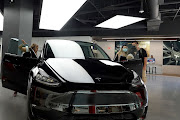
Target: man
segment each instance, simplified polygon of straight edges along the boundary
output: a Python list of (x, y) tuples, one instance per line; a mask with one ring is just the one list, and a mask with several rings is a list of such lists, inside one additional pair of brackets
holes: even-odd
[(155, 61), (155, 57), (154, 59), (153, 55), (151, 55), (152, 62), (154, 63)]
[(139, 43), (136, 41), (135, 41), (131, 43), (133, 44), (131, 45), (135, 46), (135, 47), (137, 51), (136, 53), (135, 51), (135, 59), (141, 58), (142, 60), (143, 65), (142, 74), (142, 79), (145, 84), (146, 80), (146, 73), (147, 59), (147, 53), (145, 49), (144, 51), (144, 49), (139, 47)]

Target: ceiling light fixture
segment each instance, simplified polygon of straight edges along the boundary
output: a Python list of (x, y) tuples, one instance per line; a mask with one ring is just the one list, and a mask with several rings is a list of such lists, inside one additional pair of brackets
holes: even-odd
[(113, 17), (97, 25), (96, 27), (109, 28), (114, 29), (118, 29), (124, 27), (128, 25), (133, 24), (140, 21), (145, 20), (145, 18), (134, 17), (130, 16), (117, 15)]
[(107, 40), (107, 42), (111, 42), (122, 41), (126, 42), (127, 41), (152, 41), (156, 42), (169, 41), (178, 41), (176, 40)]
[(3, 31), (3, 23), (4, 25), (3, 21), (4, 23), (4, 18), (1, 12), (0, 14), (0, 31)]
[(86, 1), (87, 0), (43, 0), (43, 4), (42, 7), (40, 23), (39, 28), (42, 29), (56, 30), (60, 30), (68, 21), (78, 10)]

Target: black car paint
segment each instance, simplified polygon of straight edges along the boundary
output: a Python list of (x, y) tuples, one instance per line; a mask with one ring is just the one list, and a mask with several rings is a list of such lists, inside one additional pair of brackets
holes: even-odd
[[(88, 60), (77, 59), (75, 60), (73, 61), (75, 61), (80, 65), (88, 72), (95, 82), (96, 83), (112, 83), (127, 82), (128, 80), (130, 83), (133, 78), (134, 77), (132, 72), (128, 70), (122, 66), (112, 66), (104, 64), (98, 60), (86, 59)], [(99, 81), (94, 78), (99, 77), (102, 79)]]
[[(94, 60), (90, 59), (87, 60), (77, 59), (73, 61), (75, 61), (87, 71), (88, 73), (93, 79), (95, 83), (88, 83), (90, 84), (82, 83), (72, 83), (62, 77), (64, 76), (59, 75), (47, 62), (43, 62), (39, 64), (38, 63), (38, 68), (40, 68), (42, 69), (51, 76), (57, 79), (61, 84), (61, 88), (55, 88), (49, 87), (45, 85), (44, 87), (51, 89), (53, 91), (60, 92), (64, 92), (76, 90), (119, 90), (121, 87), (121, 90), (125, 90), (129, 89), (131, 81), (132, 80), (134, 76), (133, 77), (132, 71), (127, 70), (127, 69), (122, 66), (109, 66), (104, 64), (98, 60)], [(42, 84), (35, 81), (34, 84), (35, 84), (42, 87), (44, 86)], [(99, 81), (95, 79), (97, 77), (101, 77), (101, 80)], [(59, 79), (59, 78), (59, 77), (63, 79), (63, 81), (67, 81), (64, 83)], [(31, 74), (36, 74), (32, 72), (31, 70)], [(98, 71), (100, 72), (97, 72)]]
[(130, 70), (134, 70), (141, 78), (142, 76), (142, 70), (143, 66), (142, 61), (141, 59), (132, 59), (134, 60), (122, 61), (119, 63), (121, 64), (126, 68)]
[[(46, 59), (25, 58), (10, 54), (6, 54), (3, 60), (2, 82), (3, 86), (4, 87), (26, 94), (26, 87), (28, 82), (28, 115), (30, 119), (58, 119), (63, 116), (67, 117), (67, 119), (74, 118), (79, 115), (74, 115), (70, 113), (65, 113), (51, 109), (46, 107), (44, 103), (40, 102), (47, 99), (48, 94), (53, 94), (57, 95), (64, 92), (82, 90), (127, 90), (133, 93), (143, 90), (143, 92), (146, 92), (144, 86), (136, 87), (131, 84), (131, 80), (133, 79), (133, 75), (131, 71), (126, 69), (122, 66), (112, 66), (106, 65), (98, 60), (92, 59), (81, 60), (83, 59), (75, 59), (74, 61), (83, 67), (89, 74), (93, 79), (95, 83), (94, 84), (90, 83), (89, 84), (85, 83), (73, 83), (66, 80), (50, 67), (46, 61)], [(42, 69), (51, 76), (55, 78), (61, 82), (61, 86), (55, 87), (50, 87), (37, 82), (33, 76), (35, 73), (31, 70), (35, 69), (32, 67), (35, 66)], [(143, 106), (130, 113), (135, 117), (133, 118), (138, 118), (142, 116), (145, 110), (147, 102), (146, 96), (145, 97)], [(112, 115), (112, 116), (121, 118), (124, 113), (121, 114), (116, 114)], [(94, 78), (101, 77), (101, 81), (98, 81)], [(85, 118), (90, 115), (81, 115)], [(66, 82), (62, 82), (59, 77), (63, 79)], [(27, 80), (29, 77), (29, 82)], [(93, 116), (98, 116), (97, 114)], [(143, 93), (146, 95), (147, 93)], [(29, 73), (30, 70), (30, 75)]]
[[(79, 116), (78, 115), (74, 115), (70, 113), (64, 113), (60, 111), (56, 111), (50, 108), (45, 107), (45, 104), (41, 103), (40, 101), (47, 99), (48, 94), (54, 94), (59, 95), (57, 94), (70, 91), (85, 90), (128, 90), (134, 93), (145, 89), (144, 86), (138, 87), (139, 88), (132, 86), (130, 79), (131, 81), (132, 79), (132, 72), (121, 66), (108, 66), (104, 64), (103, 64), (97, 60), (93, 60), (91, 59), (87, 60), (83, 60), (77, 59), (78, 60), (73, 60), (75, 61), (85, 69), (92, 77), (93, 78), (97, 77), (97, 76), (102, 78), (101, 82), (97, 81), (98, 80), (93, 79), (95, 82), (95, 84), (77, 83), (73, 83), (69, 82), (62, 77), (62, 79), (66, 81), (66, 83), (62, 83), (61, 86), (57, 87), (58, 88), (50, 87), (46, 86), (39, 83), (34, 80), (32, 80), (31, 93), (29, 101), (30, 99), (32, 104), (37, 106), (31, 108), (34, 115), (39, 115), (37, 116), (32, 116), (32, 118), (36, 118), (51, 119), (58, 119), (58, 118), (63, 116), (64, 119), (73, 119), (77, 118), (78, 120)], [(58, 79), (57, 74), (52, 71), (48, 66), (46, 62), (43, 63), (45, 64), (40, 64), (38, 67), (43, 69), (52, 76)], [(135, 119), (141, 117), (146, 109), (142, 107), (132, 112), (130, 112), (134, 117)], [(121, 76), (122, 72), (126, 72), (127, 74), (128, 75), (125, 74), (124, 78), (118, 80), (115, 78), (119, 76)], [(113, 114), (115, 120), (117, 116), (120, 118), (125, 114)], [(116, 77), (112, 77), (110, 80), (106, 78), (107, 75), (111, 75), (116, 76)], [(81, 118), (84, 119), (89, 117), (89, 115), (80, 115), (84, 117)], [(121, 72), (117, 73), (112, 71), (118, 70), (117, 69), (121, 70)], [(98, 75), (94, 70), (94, 69), (98, 71), (99, 69)], [(45, 114), (47, 111), (51, 113), (53, 114)], [(145, 99), (144, 106), (147, 102), (147, 99)], [(91, 65), (95, 63), (95, 66)], [(95, 118), (100, 115), (96, 115)], [(38, 96), (33, 96), (36, 94)], [(129, 78), (129, 81), (126, 79)], [(128, 102), (127, 99), (126, 102)]]
[(27, 93), (27, 80), (29, 76), (29, 72), (34, 66), (38, 64), (38, 60), (35, 58), (30, 58), (22, 57), (17, 55), (6, 53), (3, 59), (2, 68), (1, 75), (2, 73), (2, 86), (22, 93), (25, 94)]

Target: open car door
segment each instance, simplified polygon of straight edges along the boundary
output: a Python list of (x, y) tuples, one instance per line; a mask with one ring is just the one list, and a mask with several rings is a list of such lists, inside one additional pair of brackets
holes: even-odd
[(9, 89), (25, 94), (27, 93), (27, 89), (28, 79), (29, 73), (32, 68), (37, 65), (38, 61), (38, 59), (37, 58), (23, 57), (18, 55), (7, 53), (6, 53), (2, 61), (2, 79), (2, 86)]
[(116, 55), (113, 61), (116, 62), (117, 62), (121, 64), (125, 67), (131, 70), (133, 70), (140, 76), (141, 76), (142, 79), (142, 70), (143, 66), (142, 61), (141, 59), (135, 59), (127, 60), (126, 57), (121, 56), (120, 61), (121, 62), (118, 62), (118, 56)]
[(125, 67), (131, 70), (134, 70), (138, 75), (142, 77), (142, 70), (143, 66), (142, 61), (141, 59), (131, 59), (133, 60), (123, 61), (119, 63), (121, 64)]

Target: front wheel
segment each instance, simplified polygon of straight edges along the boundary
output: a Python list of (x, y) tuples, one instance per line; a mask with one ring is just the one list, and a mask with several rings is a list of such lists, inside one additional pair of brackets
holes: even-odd
[(148, 109), (148, 106), (146, 106), (145, 109), (144, 114), (143, 112), (142, 119), (144, 120), (146, 117)]
[(27, 120), (31, 120), (32, 116), (32, 109), (30, 97), (31, 89), (31, 85), (32, 77), (30, 77), (29, 80), (27, 90)]

